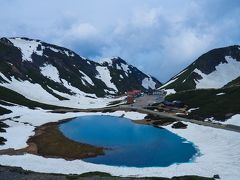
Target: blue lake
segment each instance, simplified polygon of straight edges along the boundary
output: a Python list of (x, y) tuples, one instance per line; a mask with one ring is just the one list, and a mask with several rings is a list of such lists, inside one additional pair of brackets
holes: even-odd
[(191, 160), (198, 152), (198, 151), (193, 144), (173, 133), (163, 128), (158, 128), (146, 125), (141, 125), (134, 123), (129, 119), (111, 116), (83, 116), (72, 120), (60, 125), (59, 127), (62, 133), (68, 138), (78, 142), (109, 148), (110, 149), (105, 151), (105, 155), (98, 156), (93, 158), (85, 158), (84, 161), (98, 164), (102, 164), (118, 166), (145, 167), (165, 167), (175, 163), (191, 162)]

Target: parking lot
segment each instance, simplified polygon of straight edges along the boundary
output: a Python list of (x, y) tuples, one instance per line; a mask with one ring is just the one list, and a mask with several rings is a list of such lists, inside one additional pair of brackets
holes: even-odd
[(133, 102), (133, 106), (138, 107), (145, 107), (155, 103), (159, 103), (164, 101), (164, 94), (163, 96), (155, 95), (150, 95), (144, 94), (144, 95), (137, 98), (136, 97), (134, 104)]

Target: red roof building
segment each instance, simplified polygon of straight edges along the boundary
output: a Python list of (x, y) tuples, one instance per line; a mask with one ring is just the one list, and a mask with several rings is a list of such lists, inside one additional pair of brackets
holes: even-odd
[(127, 94), (129, 96), (137, 97), (138, 96), (141, 94), (141, 90), (131, 90), (133, 91), (128, 91)]
[(134, 97), (132, 96), (128, 96), (127, 99), (127, 104), (133, 104), (134, 102)]

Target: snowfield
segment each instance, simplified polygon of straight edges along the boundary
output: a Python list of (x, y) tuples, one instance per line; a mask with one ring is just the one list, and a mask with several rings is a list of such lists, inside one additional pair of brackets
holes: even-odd
[(226, 56), (225, 59), (227, 61), (226, 63), (222, 63), (217, 66), (216, 65), (216, 70), (209, 74), (208, 75), (201, 72), (200, 70), (196, 69), (193, 71), (198, 74), (203, 78), (199, 80), (195, 80), (196, 86), (197, 89), (206, 88), (220, 88), (227, 84), (229, 82), (230, 82), (240, 76), (240, 70), (239, 72), (240, 66), (240, 62), (233, 58), (229, 56)]
[(89, 76), (87, 75), (83, 72), (79, 70), (79, 72), (84, 76), (82, 77), (84, 81), (85, 81), (92, 86), (96, 86), (95, 85)]
[[(22, 54), (22, 59), (23, 61), (27, 61), (32, 62), (32, 58), (31, 57), (33, 53), (35, 53), (40, 56), (44, 55), (43, 54), (43, 50), (40, 42), (38, 42), (35, 40), (27, 40), (20, 38), (9, 38), (9, 39), (14, 45), (15, 46), (20, 50), (21, 50)], [(41, 50), (37, 50), (38, 45), (39, 46), (41, 47)]]
[(171, 94), (175, 94), (177, 92), (173, 89), (162, 89), (167, 92), (166, 96)]
[[(100, 171), (109, 173), (116, 176), (130, 176), (143, 177), (152, 176), (167, 177), (187, 175), (195, 175), (211, 177), (215, 174), (220, 174), (221, 179), (230, 180), (238, 180), (240, 175), (240, 155), (239, 151), (240, 147), (240, 134), (235, 132), (227, 131), (188, 123), (188, 129), (172, 129), (171, 126), (166, 126), (165, 128), (194, 143), (200, 151), (201, 155), (194, 158), (192, 163), (173, 164), (168, 167), (134, 168), (135, 167), (119, 167), (115, 166), (99, 165), (85, 162), (81, 160), (68, 161), (63, 159), (49, 158), (28, 154), (11, 156), (5, 155), (0, 156), (0, 164), (4, 165), (21, 167), (26, 170), (30, 170), (38, 172), (72, 174), (79, 174), (94, 171)], [(1, 133), (0, 136), (4, 136), (8, 140), (5, 145), (1, 146), (1, 149), (12, 148), (21, 148), (26, 147), (26, 141), (29, 136), (33, 135), (34, 126), (38, 126), (50, 122), (55, 122), (61, 119), (87, 115), (105, 115), (120, 116), (124, 114), (126, 118), (138, 120), (143, 119), (146, 115), (135, 112), (129, 112), (119, 111), (112, 113), (71, 113), (59, 114), (51, 113), (41, 109), (32, 110), (21, 106), (2, 106), (13, 111), (13, 113), (1, 116), (1, 119), (8, 118), (13, 118), (4, 122), (10, 126), (5, 133)], [(11, 120), (16, 120), (19, 122), (14, 122)], [(15, 116), (21, 116), (18, 118)]]
[(112, 89), (117, 92), (118, 90), (115, 85), (111, 82), (112, 77), (110, 76), (110, 72), (108, 68), (106, 67), (98, 66), (97, 65), (96, 70), (100, 73), (95, 77), (103, 81), (106, 85), (108, 87)]
[[(15, 91), (31, 100), (34, 100), (40, 102), (47, 103), (59, 101), (57, 98), (50, 94), (38, 84), (35, 84), (27, 80), (23, 81), (15, 79), (15, 77), (11, 77), (11, 82), (10, 80), (6, 81), (9, 83), (2, 83), (1, 86), (5, 87), (14, 91)], [(5, 79), (7, 79), (6, 76)]]
[(144, 78), (142, 82), (142, 86), (147, 89), (152, 88), (150, 89), (155, 89), (156, 88), (156, 84), (152, 79), (151, 77), (147, 77), (149, 78)]
[(42, 75), (56, 82), (61, 83), (61, 81), (59, 77), (59, 73), (57, 69), (57, 68), (50, 64), (44, 64), (44, 66), (42, 67), (40, 67)]
[(47, 48), (54, 52), (64, 54), (69, 57), (74, 57), (74, 53), (72, 51), (68, 50), (62, 50), (58, 49), (48, 46), (46, 46), (42, 45), (42, 42), (38, 40), (25, 39), (21, 38), (8, 38), (13, 44), (16, 47), (20, 50), (21, 50), (22, 54), (22, 61), (27, 61), (32, 62), (32, 54), (34, 53), (40, 56), (43, 56), (43, 50)]
[[(58, 91), (49, 87), (48, 88), (52, 90), (52, 91), (60, 96), (67, 98), (69, 100), (60, 100), (55, 97), (44, 89), (39, 84), (35, 84), (29, 81), (24, 81), (18, 80), (11, 76), (11, 80), (9, 79), (1, 73), (0, 72), (0, 76), (7, 82), (5, 83), (1, 83), (1, 86), (5, 87), (17, 92), (31, 100), (53, 105), (65, 107), (80, 108), (84, 109), (91, 108), (95, 108), (106, 107), (110, 102), (114, 100), (114, 99), (106, 98), (97, 98), (95, 94), (88, 94), (81, 91), (77, 88), (68, 83), (64, 78), (60, 80), (57, 69), (56, 68), (51, 66), (52, 65), (47, 65), (42, 68), (42, 73), (46, 76), (51, 79), (54, 79), (60, 81), (65, 87), (71, 91), (74, 95), (71, 95), (64, 93)], [(121, 97), (116, 99), (115, 100), (122, 100), (126, 97)], [(55, 72), (49, 75), (50, 71)], [(26, 91), (26, 89), (30, 90), (32, 91)], [(85, 79), (87, 80), (87, 78), (85, 75)]]
[(240, 126), (240, 114), (237, 114), (233, 116), (224, 122), (221, 123), (225, 124), (228, 124)]
[[(15, 149), (23, 148), (27, 146), (26, 142), (29, 137), (33, 135), (33, 131), (36, 126), (39, 126), (45, 124), (49, 122), (56, 122), (62, 119), (72, 118), (75, 117), (89, 115), (105, 115), (120, 116), (124, 115), (124, 117), (135, 120), (143, 119), (147, 115), (135, 112), (130, 112), (118, 111), (111, 113), (103, 113), (99, 112), (95, 113), (63, 113), (65, 114), (57, 113), (51, 113), (45, 110), (39, 108), (34, 110), (28, 108), (23, 106), (6, 106), (0, 105), (3, 107), (12, 111), (12, 113), (0, 116), (1, 120), (2, 119), (12, 118), (9, 120), (4, 121), (6, 124), (10, 126), (10, 127), (6, 129), (7, 133), (0, 133), (0, 136), (2, 136), (7, 139), (7, 141), (5, 145), (0, 146), (0, 149), (14, 148)], [(17, 121), (19, 122), (14, 122)]]

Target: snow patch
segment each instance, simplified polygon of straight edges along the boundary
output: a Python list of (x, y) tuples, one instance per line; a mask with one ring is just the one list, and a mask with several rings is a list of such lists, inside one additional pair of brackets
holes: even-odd
[(240, 126), (240, 114), (237, 114), (233, 116), (224, 122), (221, 123), (225, 124), (230, 124)]
[(129, 65), (127, 64), (120, 63), (120, 65), (116, 64), (116, 68), (119, 70), (123, 70), (126, 76), (128, 77), (129, 73), (131, 73), (131, 70), (129, 69)]
[(123, 70), (123, 71), (128, 72), (130, 71), (129, 66), (126, 64), (122, 64), (121, 62), (121, 66)]
[(177, 92), (173, 89), (165, 89), (163, 90), (167, 92), (166, 96), (171, 94), (175, 94)]
[(118, 90), (115, 85), (111, 82), (112, 77), (110, 76), (110, 72), (108, 68), (106, 67), (100, 66), (96, 66), (96, 70), (97, 70), (99, 74), (95, 77), (103, 81), (106, 85), (108, 87), (112, 89), (117, 92)]
[(228, 63), (222, 63), (217, 66), (216, 65), (216, 70), (211, 73), (207, 75), (201, 72), (199, 69), (195, 69), (194, 72), (198, 74), (203, 78), (199, 80), (195, 80), (197, 89), (204, 88), (220, 88), (222, 87), (231, 81), (235, 79), (240, 76), (240, 70), (239, 72), (240, 66), (240, 62), (233, 58), (229, 56), (226, 56), (225, 58), (227, 62)]
[(79, 70), (79, 72), (84, 76), (82, 77), (83, 79), (84, 80), (90, 84), (90, 85), (94, 86), (95, 85), (89, 76), (87, 75), (83, 72)]
[(156, 84), (151, 77), (146, 77), (148, 78), (144, 78), (142, 81), (142, 86), (146, 89), (151, 89), (149, 88), (154, 89), (156, 88)]
[(14, 78), (16, 77), (11, 77), (11, 82), (7, 83), (2, 83), (1, 86), (5, 87), (21, 94), (31, 100), (37, 101), (39, 102), (43, 102), (47, 103), (53, 101), (57, 101), (59, 100), (50, 94), (38, 84), (35, 84), (28, 81), (20, 81), (16, 79)]
[(218, 96), (225, 95), (225, 93), (217, 93), (219, 94), (215, 94)]
[[(14, 45), (16, 47), (21, 51), (22, 55), (22, 59), (23, 61), (27, 61), (32, 62), (32, 57), (31, 57), (33, 53), (35, 53), (40, 56), (44, 55), (43, 54), (43, 47), (40, 42), (39, 42), (35, 40), (27, 40), (20, 38), (9, 38), (9, 39)], [(41, 46), (41, 50), (37, 50), (38, 45), (39, 46)]]
[(113, 64), (112, 63), (112, 59), (114, 58), (103, 58), (99, 60), (100, 65), (101, 64), (106, 63), (108, 63), (108, 66), (112, 66)]
[(161, 88), (163, 88), (176, 81), (178, 78), (174, 78), (176, 79), (173, 79), (167, 82), (167, 83), (160, 87)]
[(190, 113), (193, 111), (198, 110), (200, 108), (198, 107), (196, 108), (191, 108), (187, 111)]
[(122, 70), (122, 68), (117, 64), (116, 63), (116, 67), (118, 70)]
[[(180, 73), (176, 75), (170, 80), (166, 83), (159, 88), (163, 88), (176, 81), (180, 75), (187, 71), (187, 69), (184, 70), (180, 72)], [(183, 83), (187, 80), (186, 79), (182, 81)]]
[(5, 75), (0, 72), (0, 74), (1, 78), (5, 80), (7, 82), (9, 82), (9, 80)]
[[(67, 98), (69, 100), (60, 100), (49, 93), (38, 84), (35, 84), (28, 81), (21, 81), (17, 80), (13, 77), (11, 77), (11, 81), (8, 82), (10, 83), (1, 83), (1, 86), (5, 87), (21, 94), (27, 98), (31, 100), (53, 105), (65, 107), (80, 108), (84, 109), (91, 108), (95, 108), (104, 107), (108, 105), (111, 101), (116, 100), (121, 100), (125, 98), (126, 97), (121, 97), (116, 99), (110, 98), (97, 98), (95, 94), (88, 94), (82, 91), (68, 83), (65, 79), (61, 79), (62, 83), (63, 87), (64, 86), (68, 89), (73, 93), (72, 95), (65, 93), (60, 92), (48, 86), (48, 88), (52, 90), (52, 91), (60, 96)], [(30, 91), (26, 91), (27, 88)]]
[(41, 67), (40, 68), (42, 75), (56, 82), (61, 83), (61, 81), (59, 77), (59, 70), (58, 72), (57, 68), (50, 64), (45, 64), (43, 65), (45, 66)]
[[(3, 146), (0, 146), (0, 149), (5, 149), (9, 148), (18, 149), (27, 147), (27, 143), (26, 143), (29, 137), (30, 136), (34, 135), (34, 129), (36, 128), (28, 124), (13, 122), (15, 121), (6, 120), (8, 121), (3, 121), (10, 127), (6, 128), (6, 133), (0, 133), (3, 138), (7, 139), (7, 140)], [(17, 120), (19, 119), (14, 118)]]
[(74, 55), (74, 53), (68, 50), (64, 50), (58, 49), (51, 47), (47, 46), (49, 47), (46, 47), (53, 51), (57, 53), (59, 53), (67, 55), (69, 57), (73, 57)]

